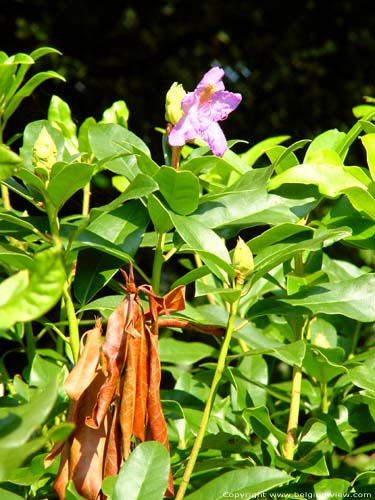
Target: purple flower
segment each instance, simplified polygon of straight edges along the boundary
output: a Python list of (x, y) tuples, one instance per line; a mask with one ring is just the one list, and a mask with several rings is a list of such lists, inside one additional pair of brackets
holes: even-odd
[(227, 148), (227, 141), (221, 128), (217, 122), (225, 120), (232, 111), (238, 106), (242, 99), (241, 94), (225, 91), (222, 79), (224, 75), (224, 70), (218, 67), (214, 67), (206, 73), (193, 92), (188, 93), (181, 101), (181, 107), (185, 114), (172, 129), (169, 135), (169, 144), (172, 146), (182, 146), (188, 141), (201, 137), (210, 147), (213, 153), (218, 156), (223, 156)]

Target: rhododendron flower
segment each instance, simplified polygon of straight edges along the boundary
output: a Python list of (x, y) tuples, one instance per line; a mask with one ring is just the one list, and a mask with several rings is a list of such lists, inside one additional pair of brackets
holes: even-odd
[(193, 92), (188, 93), (181, 101), (181, 107), (184, 113), (183, 117), (179, 121), (171, 130), (169, 137), (169, 144), (172, 146), (183, 146), (187, 141), (195, 139), (199, 137), (206, 141), (214, 154), (218, 156), (223, 156), (227, 148), (227, 142), (223, 132), (220, 126), (217, 122), (225, 120), (232, 111), (237, 108), (242, 99), (240, 94), (226, 91), (222, 79), (224, 75), (224, 70), (218, 67), (214, 67), (206, 73)]

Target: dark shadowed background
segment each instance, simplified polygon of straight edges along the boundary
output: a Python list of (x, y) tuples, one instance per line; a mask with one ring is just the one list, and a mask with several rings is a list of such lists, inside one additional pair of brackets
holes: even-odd
[(294, 140), (311, 137), (319, 131), (334, 127), (346, 130), (353, 122), (351, 108), (361, 102), (364, 95), (375, 95), (375, 8), (372, 0), (343, 0), (290, 2), (238, 0), (224, 1), (216, 0), (106, 1), (96, 2), (84, 0), (3, 0), (0, 15), (0, 49), (8, 53), (30, 52), (39, 46), (50, 45), (62, 51), (63, 57), (47, 56), (38, 62), (38, 69), (55, 69), (66, 77), (67, 83), (45, 82), (27, 102), (9, 124), (8, 135), (21, 131), (28, 121), (45, 117), (51, 93), (55, 93), (67, 101), (78, 124), (88, 116), (100, 119), (103, 110), (116, 100), (125, 99), (130, 110), (129, 128), (144, 139), (152, 149), (155, 159), (161, 161), (160, 133), (155, 131), (155, 126), (164, 126), (164, 100), (166, 92), (173, 81), (182, 82), (186, 90), (192, 90), (203, 74), (213, 65), (220, 65), (226, 70), (226, 88), (243, 94), (243, 102), (223, 126), (228, 138), (246, 139), (251, 144), (275, 134), (290, 134)]

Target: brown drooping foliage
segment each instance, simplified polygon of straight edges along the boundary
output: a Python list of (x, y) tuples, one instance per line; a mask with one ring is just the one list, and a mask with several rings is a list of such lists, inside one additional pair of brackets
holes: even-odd
[[(107, 325), (105, 339), (102, 344), (102, 320), (97, 318), (95, 327), (84, 334), (79, 360), (66, 379), (64, 387), (71, 401), (67, 419), (75, 425), (75, 429), (68, 440), (55, 446), (46, 459), (48, 464), (61, 452), (61, 458), (59, 472), (54, 484), (60, 500), (64, 500), (67, 483), (72, 480), (78, 493), (88, 500), (101, 500), (105, 498), (101, 490), (102, 481), (105, 477), (116, 474), (137, 443), (152, 440), (159, 441), (169, 450), (167, 427), (162, 410), (160, 395), (161, 372), (158, 345), (158, 331), (160, 326), (188, 328), (216, 335), (222, 335), (223, 331), (215, 326), (191, 324), (186, 320), (168, 317), (169, 313), (185, 309), (185, 289), (182, 285), (162, 297), (156, 295), (148, 284), (136, 287), (131, 266), (128, 276), (124, 271), (126, 297), (110, 316)], [(138, 296), (139, 290), (148, 296), (149, 309), (144, 310)], [(165, 496), (173, 496), (173, 478), (171, 472)], [(159, 315), (168, 315), (160, 320)]]

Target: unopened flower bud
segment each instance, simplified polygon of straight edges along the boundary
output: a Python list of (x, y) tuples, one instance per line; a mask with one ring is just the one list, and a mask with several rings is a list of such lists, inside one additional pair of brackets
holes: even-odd
[(253, 272), (254, 268), (254, 264), (253, 257), (252, 253), (250, 249), (240, 236), (236, 246), (234, 250), (233, 259), (233, 265), (235, 270), (238, 277), (244, 280)]
[(54, 164), (57, 160), (57, 147), (47, 129), (43, 127), (34, 145), (33, 150), (32, 159), (32, 163), (36, 170), (40, 172), (43, 171), (48, 174)]
[(182, 85), (175, 82), (171, 86), (166, 95), (165, 114), (165, 118), (168, 123), (174, 125), (183, 117), (184, 113), (181, 107), (181, 102), (184, 97), (186, 93)]

